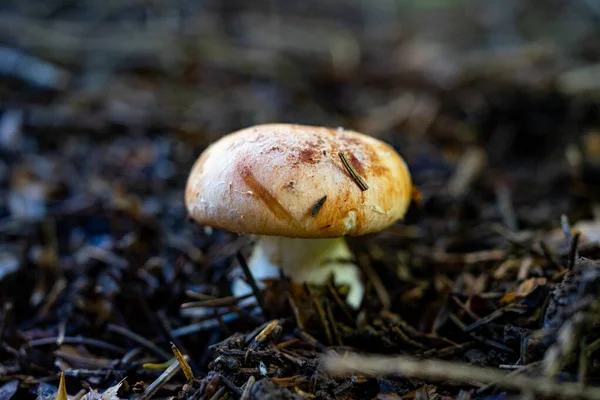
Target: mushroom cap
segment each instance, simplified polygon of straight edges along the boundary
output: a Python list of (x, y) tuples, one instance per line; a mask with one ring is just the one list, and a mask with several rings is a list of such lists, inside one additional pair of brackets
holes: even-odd
[[(382, 230), (404, 216), (411, 200), (412, 186), (409, 170), (400, 155), (389, 145), (372, 137), (354, 131), (292, 124), (266, 124), (243, 129), (225, 136), (212, 144), (201, 154), (193, 166), (187, 182), (185, 201), (190, 218), (201, 224), (238, 233), (304, 238), (328, 238), (344, 236), (358, 236)], [(367, 183), (368, 189), (363, 191), (342, 161), (341, 151), (358, 175)]]

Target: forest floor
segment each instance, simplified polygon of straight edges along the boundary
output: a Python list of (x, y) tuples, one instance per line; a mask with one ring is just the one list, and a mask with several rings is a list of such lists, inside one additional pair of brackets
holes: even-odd
[[(600, 301), (600, 120), (598, 42), (600, 11), (593, 2), (550, 1), (542, 11), (533, 1), (515, 2), (385, 2), (371, 8), (364, 2), (289, 4), (285, 2), (153, 2), (129, 4), (30, 0), (27, 7), (15, 0), (0, 5), (0, 314), (0, 399), (57, 398), (61, 372), (70, 398), (289, 399), (351, 399), (600, 398)], [(347, 239), (363, 272), (367, 293), (359, 311), (345, 307), (343, 286), (308, 288), (285, 280), (272, 282), (261, 294), (264, 307), (254, 315), (229, 293), (230, 273), (253, 247), (249, 237), (199, 226), (188, 219), (182, 194), (193, 162), (207, 145), (229, 132), (263, 122), (288, 122), (358, 130), (391, 143), (406, 161), (422, 198), (413, 203), (405, 219), (377, 234)]]

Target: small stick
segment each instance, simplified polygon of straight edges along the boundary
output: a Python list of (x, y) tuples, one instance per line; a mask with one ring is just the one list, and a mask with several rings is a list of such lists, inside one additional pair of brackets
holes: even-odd
[[(83, 345), (96, 347), (107, 350), (124, 355), (128, 352), (125, 349), (105, 342), (100, 340), (82, 337), (69, 337), (65, 336), (62, 341), (63, 344), (79, 344)], [(34, 347), (48, 345), (55, 345), (59, 337), (46, 337), (48, 338), (43, 338), (31, 340), (28, 344), (30, 347)]]
[(80, 391), (73, 396), (71, 400), (79, 400), (83, 398), (87, 393), (88, 392), (84, 389), (81, 389)]
[(595, 341), (586, 346), (586, 351), (585, 356), (587, 357), (591, 357), (592, 353), (593, 353), (600, 348), (600, 339), (596, 339)]
[(120, 363), (121, 365), (130, 363), (141, 354), (145, 350), (141, 347), (135, 347), (130, 350), (121, 358)]
[(248, 281), (252, 289), (254, 295), (262, 312), (265, 317), (267, 316), (264, 305), (264, 300), (262, 294), (259, 289), (254, 278), (244, 257), (239, 250), (236, 253), (236, 257), (245, 274)]
[[(167, 383), (171, 379), (172, 379), (181, 368), (180, 362), (173, 362), (153, 383), (149, 385), (146, 389), (136, 400), (140, 400), (151, 399), (161, 387)], [(184, 356), (187, 362), (188, 356)]]
[(487, 324), (503, 316), (508, 312), (516, 312), (522, 314), (527, 310), (515, 307), (513, 303), (498, 309), (489, 314), (473, 323), (463, 328), (463, 332), (470, 332), (475, 330), (482, 326)]
[(352, 325), (356, 326), (356, 322), (352, 316), (345, 302), (342, 301), (336, 289), (333, 284), (331, 279), (327, 281), (327, 287), (336, 304), (340, 308), (347, 319)]
[(560, 264), (556, 259), (556, 258), (546, 243), (543, 240), (539, 242), (540, 246), (544, 255), (549, 262), (555, 267), (560, 269), (561, 268)]
[(529, 276), (529, 272), (533, 264), (533, 258), (530, 256), (525, 256), (520, 265), (519, 270), (517, 276), (517, 280), (521, 281), (525, 280)]
[(63, 371), (66, 376), (73, 378), (78, 378), (83, 379), (93, 377), (101, 377), (105, 379), (112, 376), (116, 377), (119, 376), (123, 376), (128, 372), (123, 369), (95, 369), (91, 370), (87, 369), (67, 369)]
[(189, 399), (190, 400), (200, 400), (201, 396), (204, 394), (206, 386), (206, 379), (203, 379), (200, 384), (200, 386), (192, 395)]
[(365, 253), (359, 256), (359, 263), (368, 279), (372, 284), (379, 298), (381, 303), (384, 310), (389, 310), (391, 307), (391, 300), (390, 296), (385, 287), (381, 279), (375, 270), (372, 266), (368, 257)]
[(306, 342), (311, 345), (316, 349), (320, 351), (325, 351), (327, 348), (315, 338), (311, 335), (305, 331), (298, 328), (295, 329), (295, 334), (300, 338)]
[(337, 386), (337, 387), (333, 389), (333, 392), (336, 397), (348, 389), (353, 385), (353, 381), (351, 380), (349, 380)]
[(227, 387), (223, 386), (218, 390), (214, 394), (209, 400), (217, 400), (221, 398), (224, 394), (226, 390), (226, 388)]
[(504, 223), (510, 230), (515, 232), (519, 231), (518, 226), (518, 222), (517, 216), (514, 209), (509, 188), (505, 184), (501, 184), (496, 187), (496, 197), (500, 212)]
[(330, 346), (333, 345), (333, 340), (330, 328), (323, 308), (321, 303), (321, 299), (317, 297), (313, 297), (313, 303), (319, 317), (319, 319), (325, 331), (326, 336), (329, 344)]
[(213, 310), (213, 312), (214, 316), (217, 321), (220, 328), (223, 334), (228, 337), (231, 336), (231, 332), (224, 320), (223, 316), (218, 313), (217, 310)]
[[(472, 332), (467, 332), (472, 338), (489, 346), (494, 347), (500, 349), (509, 353), (515, 353), (512, 349), (502, 344), (487, 338), (483, 337)], [(457, 325), (460, 329), (464, 330), (468, 326), (462, 322), (455, 313), (451, 313), (449, 317), (451, 321)]]
[(418, 360), (403, 356), (390, 357), (382, 356), (368, 356), (352, 354), (346, 354), (342, 357), (331, 353), (324, 357), (323, 364), (326, 370), (333, 375), (349, 377), (355, 375), (369, 374), (388, 375), (397, 374), (415, 378), (442, 380), (454, 380), (469, 383), (474, 381), (492, 383), (496, 386), (528, 392), (533, 392), (545, 397), (581, 398), (588, 399), (600, 399), (600, 387), (581, 387), (579, 383), (563, 382), (555, 382), (551, 380), (532, 378), (515, 374), (506, 379), (510, 375), (498, 369), (476, 367), (463, 363), (452, 362), (441, 360)]
[(569, 221), (567, 216), (563, 213), (561, 216), (561, 226), (570, 247), (572, 240), (572, 234)]
[(108, 330), (112, 332), (117, 333), (130, 339), (145, 347), (153, 352), (165, 361), (171, 358), (169, 354), (161, 349), (153, 343), (128, 329), (118, 325), (112, 324), (108, 324)]
[(231, 390), (237, 394), (235, 395), (241, 396), (242, 394), (242, 390), (238, 387), (230, 380), (221, 374), (219, 374), (220, 379), (225, 386), (224, 387), (226, 386)]
[(272, 348), (280, 355), (285, 358), (294, 363), (300, 367), (304, 367), (306, 364), (306, 362), (298, 357), (302, 356), (300, 356), (293, 352), (284, 348), (279, 349), (276, 345), (272, 344), (271, 343)]
[[(541, 365), (541, 362), (535, 362), (525, 365), (521, 366), (521, 368), (510, 372), (506, 374), (506, 378), (504, 379), (507, 379), (515, 375), (531, 370), (540, 365)], [(481, 395), (485, 392), (498, 384), (498, 382), (492, 382), (478, 389), (476, 392), (477, 395)]]
[(509, 364), (501, 364), (497, 367), (504, 370), (519, 370), (524, 368), (523, 365)]
[(577, 246), (579, 238), (579, 233), (573, 236), (568, 218), (564, 213), (561, 217), (561, 223), (562, 229), (566, 237), (569, 248), (569, 253), (567, 265), (567, 269), (572, 269), (574, 265), (574, 260), (578, 257), (577, 250)]
[(288, 289), (286, 292), (286, 296), (289, 304), (293, 311), (295, 318), (297, 326), (301, 329), (304, 329), (304, 324), (303, 322), (301, 313), (292, 295)]
[(585, 384), (588, 367), (588, 359), (585, 348), (586, 348), (585, 343), (585, 337), (580, 342), (579, 366), (578, 367), (578, 382), (581, 388), (585, 387)]
[(421, 354), (421, 356), (430, 357), (434, 355), (438, 358), (442, 358), (454, 355), (458, 352), (468, 349), (473, 346), (473, 342), (468, 342), (459, 344), (439, 349), (434, 348), (426, 351)]
[(479, 177), (487, 165), (488, 161), (487, 154), (483, 148), (479, 147), (474, 147), (465, 150), (458, 161), (453, 175), (448, 182), (448, 193), (455, 198), (460, 198), (464, 196)]
[(324, 299), (325, 305), (327, 307), (325, 307), (328, 320), (332, 328), (333, 334), (335, 338), (337, 343), (339, 346), (343, 346), (343, 341), (340, 333), (337, 326), (337, 323), (334, 316), (332, 308), (331, 303), (327, 298)]
[(572, 239), (571, 245), (569, 251), (567, 267), (568, 270), (571, 270), (573, 268), (575, 264), (575, 260), (577, 256), (577, 248), (580, 236), (580, 232), (576, 232)]
[(339, 151), (338, 155), (340, 158), (344, 166), (348, 172), (355, 181), (361, 190), (362, 191), (366, 191), (369, 187), (367, 184), (352, 165), (351, 164), (344, 153)]
[(528, 365), (529, 363), (528, 355), (529, 341), (529, 337), (527, 336), (523, 336), (521, 337), (520, 348), (520, 364), (521, 366)]
[[(215, 319), (215, 315), (208, 315), (200, 319), (199, 322), (179, 327), (172, 330), (169, 334), (171, 338), (176, 338), (192, 334), (197, 332), (211, 330), (215, 328), (220, 326), (219, 321)], [(228, 312), (225, 314), (219, 314), (224, 322), (228, 322), (236, 320), (240, 317), (236, 312)]]
[(254, 376), (250, 376), (246, 384), (243, 392), (240, 398), (240, 400), (250, 400), (251, 398), (251, 392), (254, 385), (256, 379)]
[(397, 326), (392, 326), (394, 327), (391, 327), (390, 331), (399, 337), (399, 339), (412, 346), (418, 348), (422, 350), (426, 348), (427, 347), (420, 343), (413, 340)]
[(13, 307), (12, 302), (8, 301), (7, 301), (2, 308), (1, 312), (0, 313), (0, 341), (2, 341), (4, 336), (6, 324), (8, 317), (8, 316), (11, 312)]
[(190, 308), (210, 308), (223, 307), (230, 306), (236, 304), (241, 301), (252, 296), (254, 294), (249, 294), (241, 296), (231, 296), (216, 298), (208, 298), (197, 301), (184, 303), (179, 306), (183, 309)]
[(452, 295), (452, 300), (464, 311), (473, 319), (477, 321), (481, 320), (481, 317), (471, 310), (467, 305), (460, 301), (460, 299), (454, 295), (453, 297)]

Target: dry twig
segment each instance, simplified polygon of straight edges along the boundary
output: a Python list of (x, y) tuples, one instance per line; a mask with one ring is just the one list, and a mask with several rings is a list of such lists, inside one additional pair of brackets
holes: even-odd
[(507, 379), (508, 374), (501, 370), (477, 367), (461, 363), (438, 360), (419, 360), (404, 356), (381, 356), (350, 354), (342, 356), (335, 353), (330, 353), (324, 356), (324, 365), (327, 371), (335, 376), (351, 376), (357, 374), (387, 375), (400, 374), (408, 377), (438, 380), (451, 380), (463, 382), (472, 382), (493, 383), (494, 385), (527, 393), (532, 392), (541, 396), (557, 396), (567, 398), (600, 399), (600, 387), (583, 387), (577, 383), (564, 382), (558, 383), (550, 380), (514, 375)]

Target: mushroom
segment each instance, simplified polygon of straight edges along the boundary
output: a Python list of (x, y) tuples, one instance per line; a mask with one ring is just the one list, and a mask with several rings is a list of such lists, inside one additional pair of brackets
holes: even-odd
[[(360, 277), (360, 271), (346, 242), (345, 236), (359, 236), (383, 230), (404, 216), (411, 201), (412, 185), (409, 171), (404, 161), (391, 146), (370, 136), (349, 130), (290, 124), (266, 124), (243, 129), (225, 136), (212, 144), (201, 154), (193, 166), (187, 182), (185, 201), (190, 218), (203, 225), (238, 233), (255, 235), (257, 240), (248, 262), (249, 268), (256, 281), (278, 278), (280, 267), (286, 277), (297, 283), (322, 284), (333, 274), (335, 285), (348, 285), (347, 305), (358, 308), (365, 292)], [(232, 294), (239, 296), (251, 292), (250, 287), (239, 278), (232, 283)]]

